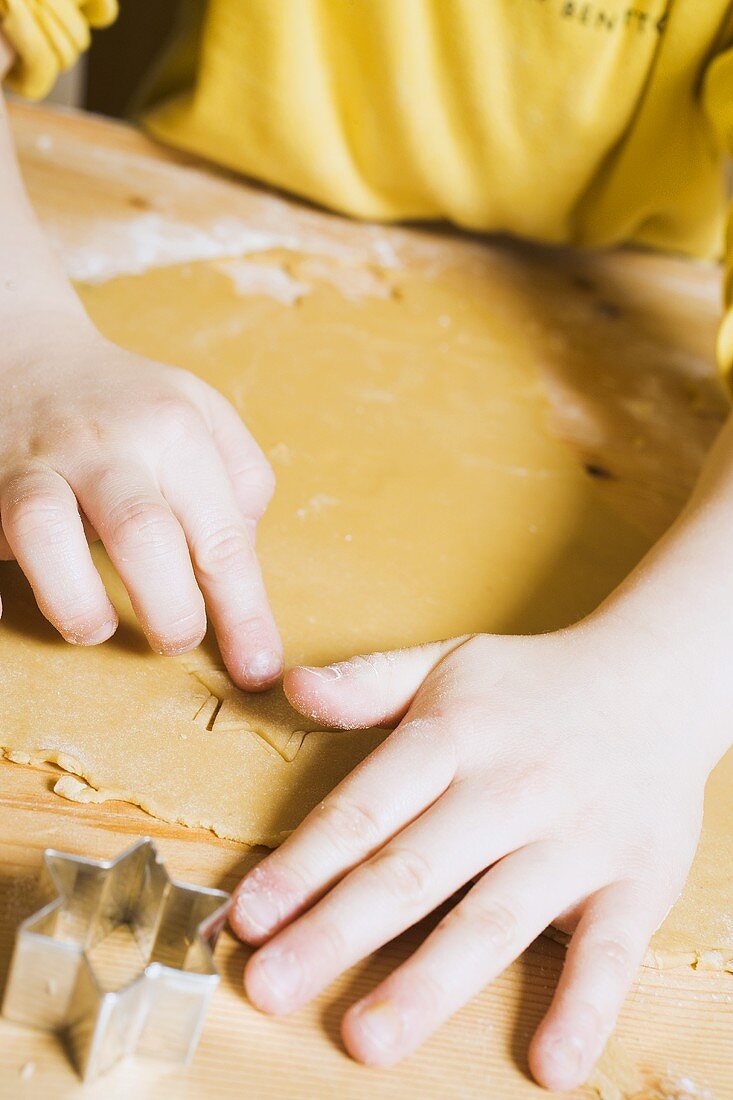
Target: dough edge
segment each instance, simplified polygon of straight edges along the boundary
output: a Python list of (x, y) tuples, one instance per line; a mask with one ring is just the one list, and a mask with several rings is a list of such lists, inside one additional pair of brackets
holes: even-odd
[[(244, 844), (251, 847), (260, 846), (272, 849), (277, 847), (290, 835), (291, 831), (247, 837), (232, 834), (211, 821), (170, 815), (156, 805), (154, 800), (141, 798), (125, 790), (115, 790), (96, 783), (93, 774), (69, 753), (40, 748), (29, 752), (22, 752), (0, 745), (0, 756), (13, 763), (34, 767), (49, 763), (58, 766), (67, 775), (75, 776), (84, 781), (85, 787), (76, 789), (64, 783), (62, 775), (52, 788), (57, 796), (78, 804), (98, 804), (108, 801), (119, 801), (136, 806), (152, 817), (170, 824), (208, 830), (221, 839)], [(686, 967), (691, 969), (733, 974), (733, 951), (729, 948), (710, 946), (687, 950), (670, 946), (649, 944), (641, 965), (651, 969), (666, 970)], [(569, 935), (551, 925), (542, 934), (565, 947), (571, 939)]]
[(250, 847), (261, 846), (276, 849), (290, 834), (290, 830), (275, 834), (265, 834), (250, 838), (232, 834), (211, 821), (192, 819), (171, 815), (156, 805), (153, 800), (142, 798), (123, 790), (114, 790), (97, 784), (92, 773), (70, 754), (50, 749), (37, 749), (30, 752), (22, 752), (0, 745), (0, 756), (13, 763), (33, 767), (49, 763), (58, 766), (65, 774), (78, 777), (95, 794), (91, 797), (74, 797), (72, 789), (63, 785), (60, 790), (55, 790), (59, 785), (58, 780), (53, 789), (56, 796), (77, 804), (99, 804), (109, 801), (119, 801), (136, 806), (152, 817), (170, 824), (183, 826), (188, 828), (208, 830), (221, 839), (241, 843)]

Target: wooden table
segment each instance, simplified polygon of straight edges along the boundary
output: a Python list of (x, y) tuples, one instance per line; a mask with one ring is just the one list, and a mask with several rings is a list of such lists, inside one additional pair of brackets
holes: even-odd
[[(497, 249), (516, 294), (530, 288), (541, 302), (548, 327), (546, 379), (555, 429), (579, 452), (594, 477), (615, 471), (607, 486), (610, 508), (622, 502), (651, 535), (660, 532), (677, 511), (727, 407), (712, 370), (719, 274), (714, 267), (629, 252), (594, 257), (436, 238), (436, 249)], [(339, 1042), (339, 1019), (345, 1007), (384, 976), (425, 933), (418, 927), (348, 973), (313, 1004), (289, 1019), (269, 1020), (247, 1005), (240, 986), (246, 950), (226, 932), (217, 953), (222, 978), (196, 1059), (185, 1073), (145, 1063), (126, 1063), (98, 1084), (81, 1088), (56, 1038), (0, 1021), (0, 1095), (10, 1097), (219, 1097), (491, 1097), (499, 1100), (544, 1095), (526, 1076), (526, 1042), (549, 1001), (562, 960), (562, 948), (543, 938), (403, 1065), (389, 1071), (366, 1070), (349, 1060)], [(132, 129), (77, 115), (18, 107), (14, 120), (31, 191), (74, 274), (83, 275), (101, 263), (106, 277), (133, 272), (137, 260), (118, 245), (113, 262), (83, 249), (90, 224), (103, 213), (149, 210), (159, 196), (168, 216), (187, 226), (200, 226), (212, 207), (235, 209), (262, 226), (271, 215), (274, 199), (215, 175), (182, 176), (186, 158), (161, 150)], [(54, 796), (52, 770), (33, 769), (0, 763), (0, 985), (4, 982), (16, 925), (35, 906), (34, 885), (45, 846), (107, 858), (144, 833), (153, 836), (175, 878), (231, 889), (252, 857), (242, 846), (200, 832), (164, 824), (123, 803), (80, 807)], [(643, 1076), (651, 1097), (733, 1097), (733, 977), (685, 969), (661, 971), (644, 968), (618, 1021), (617, 1038)], [(295, 211), (281, 203), (277, 218), (297, 217), (310, 233), (353, 235), (354, 247), (364, 247), (370, 228), (345, 228), (312, 211)], [(607, 322), (621, 302), (627, 317), (609, 352)], [(154, 266), (186, 257), (169, 239), (149, 261)], [(394, 230), (396, 235), (409, 253), (410, 231)], [(639, 447), (640, 424), (654, 445)], [(586, 369), (605, 354), (606, 371)], [(598, 1095), (588, 1087), (577, 1096)]]

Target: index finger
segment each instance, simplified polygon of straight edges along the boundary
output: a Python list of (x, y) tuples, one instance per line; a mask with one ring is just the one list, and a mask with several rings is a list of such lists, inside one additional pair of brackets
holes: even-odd
[(295, 833), (248, 874), (236, 890), (230, 919), (235, 932), (245, 941), (258, 944), (304, 910), (336, 882), (417, 817), (447, 790), (455, 772), (451, 754), (442, 751), (426, 719), (408, 720), (377, 748), (308, 815)]
[(248, 690), (261, 690), (270, 686), (282, 671), (282, 647), (267, 598), (250, 531), (236, 500), (224, 466), (211, 441), (203, 438), (189, 448), (186, 454), (172, 469), (169, 460), (158, 474), (164, 496), (185, 532), (196, 578), (202, 590), (224, 662), (235, 683)]
[(177, 373), (177, 381), (188, 392), (203, 415), (215, 447), (226, 469), (235, 497), (254, 542), (257, 522), (261, 519), (274, 492), (275, 479), (264, 453), (246, 426), (235, 406), (218, 390), (186, 371)]

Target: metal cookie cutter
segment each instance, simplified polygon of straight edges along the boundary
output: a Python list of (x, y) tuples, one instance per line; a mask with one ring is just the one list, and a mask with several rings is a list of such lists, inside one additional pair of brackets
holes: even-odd
[(232, 899), (226, 892), (177, 883), (170, 879), (150, 838), (143, 838), (114, 860), (95, 861), (49, 849), (44, 852), (44, 882), (53, 900), (23, 922), (18, 931), (2, 1013), (11, 1020), (64, 1034), (79, 1073), (86, 1082), (109, 1069), (120, 1059), (135, 1052), (185, 1064), (193, 1057), (211, 996), (220, 981), (212, 953)]

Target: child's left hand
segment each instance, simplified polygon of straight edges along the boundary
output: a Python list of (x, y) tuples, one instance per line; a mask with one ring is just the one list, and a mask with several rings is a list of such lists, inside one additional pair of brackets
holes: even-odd
[(363, 657), (321, 670), (296, 669), (285, 678), (288, 695), (298, 708), (322, 721), (348, 728), (402, 723), (305, 821), (293, 836), (248, 875), (236, 892), (231, 924), (241, 937), (254, 945), (275, 937), (252, 957), (246, 969), (246, 991), (255, 1005), (271, 1013), (287, 1013), (309, 1001), (344, 970), (415, 923), (467, 883), (475, 883), (407, 962), (346, 1013), (342, 1031), (348, 1051), (364, 1062), (387, 1065), (401, 1059), (515, 959), (551, 922), (574, 934), (555, 999), (532, 1044), (530, 1059), (535, 1077), (550, 1088), (569, 1089), (584, 1081), (604, 1045), (651, 936), (675, 900), (688, 872), (699, 834), (704, 784), (715, 757), (702, 743), (692, 690), (686, 706), (668, 682), (670, 665), (648, 634), (637, 632), (635, 643), (609, 616), (553, 634), (533, 637), (476, 636), (407, 651)]

